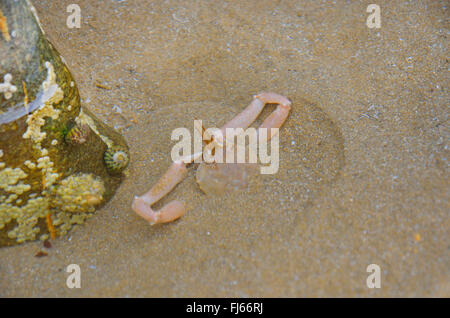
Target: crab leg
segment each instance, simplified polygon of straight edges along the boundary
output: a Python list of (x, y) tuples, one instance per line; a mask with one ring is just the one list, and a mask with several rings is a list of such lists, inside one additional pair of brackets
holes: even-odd
[(227, 123), (221, 128), (221, 129), (224, 134), (227, 128), (241, 128), (245, 129), (249, 127), (256, 119), (262, 111), (265, 105), (271, 103), (283, 105), (289, 107), (291, 103), (287, 98), (281, 95), (274, 93), (270, 93), (263, 92), (259, 94), (254, 96), (254, 99), (247, 108)]
[[(253, 123), (260, 114), (266, 104), (279, 104), (276, 110), (270, 114), (259, 128), (280, 128), (289, 114), (291, 102), (285, 97), (276, 93), (270, 92), (263, 92), (254, 96), (254, 99), (247, 108), (227, 123), (221, 128), (222, 135), (226, 137), (226, 128), (241, 128), (246, 129)], [(220, 145), (224, 144), (223, 139), (215, 141)], [(274, 135), (268, 134), (267, 142)]]
[[(266, 104), (280, 104), (277, 108), (263, 123), (259, 128), (278, 128), (282, 126), (289, 113), (291, 103), (288, 98), (273, 92), (262, 92), (262, 93), (255, 95), (253, 101), (240, 113), (228, 122), (220, 129), (224, 137), (225, 136), (227, 128), (241, 128), (246, 129), (253, 123), (260, 114)], [(223, 145), (223, 138), (222, 136), (222, 140), (215, 140), (221, 145)], [(200, 130), (200, 133), (204, 134), (204, 130)], [(267, 139), (270, 140), (271, 136)]]
[(184, 215), (186, 211), (182, 203), (175, 200), (170, 202), (158, 211), (153, 210), (150, 206), (158, 201), (168, 193), (180, 182), (185, 178), (187, 171), (184, 161), (175, 161), (167, 171), (149, 191), (143, 195), (139, 197), (136, 196), (132, 205), (133, 210), (139, 215), (151, 223), (154, 224), (170, 222)]
[(290, 103), (289, 105), (283, 104), (279, 104), (275, 110), (268, 116), (260, 126), (259, 129), (264, 128), (268, 129), (268, 132), (266, 142), (268, 142), (278, 131), (277, 129), (275, 132), (270, 128), (279, 128), (283, 125), (289, 114), (290, 108)]

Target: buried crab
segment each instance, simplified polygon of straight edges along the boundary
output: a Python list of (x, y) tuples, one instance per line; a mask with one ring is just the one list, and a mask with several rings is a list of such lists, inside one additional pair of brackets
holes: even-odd
[[(152, 205), (156, 203), (166, 195), (179, 183), (186, 177), (187, 171), (186, 165), (193, 163), (199, 158), (203, 156), (203, 152), (199, 152), (179, 160), (174, 161), (165, 173), (150, 190), (141, 196), (136, 196), (133, 201), (132, 208), (136, 213), (152, 224), (166, 223), (176, 220), (185, 214), (186, 210), (183, 204), (176, 200), (170, 202), (164, 206), (158, 211), (152, 209)], [(223, 137), (228, 128), (240, 128), (245, 129), (253, 123), (262, 111), (266, 104), (278, 104), (277, 108), (264, 120), (258, 130), (267, 129), (265, 134), (261, 135), (266, 143), (278, 133), (278, 129), (271, 129), (281, 127), (287, 118), (289, 114), (291, 102), (285, 97), (275, 93), (270, 93), (264, 92), (254, 96), (253, 102), (239, 114), (218, 130), (220, 134), (214, 134), (210, 137), (213, 148), (217, 147), (222, 148), (227, 146)], [(198, 177), (208, 180), (208, 175), (220, 176), (225, 182), (229, 182), (234, 176), (239, 175), (243, 178), (247, 173), (240, 164), (232, 163), (223, 163), (219, 164), (202, 162), (197, 171), (197, 182), (201, 183)]]

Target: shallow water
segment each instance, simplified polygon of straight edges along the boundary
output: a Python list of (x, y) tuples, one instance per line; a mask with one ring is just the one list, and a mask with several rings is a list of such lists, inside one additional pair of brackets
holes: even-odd
[[(47, 257), (35, 258), (35, 254), (43, 248), (41, 242), (0, 249), (0, 296), (443, 296), (450, 296), (448, 280), (450, 276), (448, 200), (448, 66), (447, 55), (448, 9), (445, 1), (413, 2), (381, 1), (382, 27), (377, 30), (366, 27), (366, 4), (346, 1), (233, 1), (202, 2), (180, 1), (105, 1), (100, 7), (91, 1), (81, 0), (82, 25), (80, 29), (67, 29), (65, 7), (73, 1), (33, 1), (49, 40), (58, 48), (76, 79), (85, 105), (107, 123), (119, 129), (129, 142), (132, 159), (127, 177), (114, 198), (92, 218), (66, 236), (53, 241)], [(274, 91), (288, 97), (293, 102), (290, 116), (280, 131), (280, 167), (277, 174), (252, 177), (246, 190), (218, 196), (203, 194), (195, 180), (196, 165), (192, 166), (188, 177), (160, 205), (176, 198), (186, 204), (189, 213), (172, 224), (151, 227), (130, 209), (133, 197), (147, 191), (170, 165), (170, 150), (175, 142), (170, 140), (172, 130), (181, 126), (193, 130), (193, 119), (202, 119), (205, 127), (219, 127), (247, 106), (254, 94), (266, 90)], [(82, 272), (82, 289), (66, 288), (66, 266), (80, 264)], [(380, 265), (382, 272), (382, 289), (368, 289), (366, 267), (373, 263)], [(269, 105), (260, 118), (264, 118), (275, 108)]]

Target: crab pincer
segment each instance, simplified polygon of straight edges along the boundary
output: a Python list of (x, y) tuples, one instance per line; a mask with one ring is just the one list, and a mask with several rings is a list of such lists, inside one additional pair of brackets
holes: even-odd
[(170, 222), (184, 215), (186, 211), (182, 203), (175, 200), (170, 202), (163, 207), (159, 211), (153, 210), (151, 206), (157, 202), (166, 195), (180, 182), (184, 179), (187, 173), (187, 170), (184, 162), (180, 161), (178, 162), (174, 162), (163, 176), (159, 180), (148, 192), (141, 196), (136, 196), (132, 205), (133, 210), (139, 215), (152, 224), (165, 223)]

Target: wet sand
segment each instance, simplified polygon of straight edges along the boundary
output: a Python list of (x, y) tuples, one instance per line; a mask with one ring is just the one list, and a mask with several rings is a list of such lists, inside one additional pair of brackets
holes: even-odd
[[(78, 84), (85, 105), (103, 120), (123, 133), (129, 144), (132, 158), (127, 177), (112, 200), (84, 225), (76, 228), (67, 236), (52, 241), (52, 248), (45, 249), (41, 241), (0, 249), (0, 297), (45, 297), (115, 296), (123, 297), (180, 297), (429, 296), (450, 296), (448, 101), (448, 1), (380, 1), (382, 24), (380, 30), (366, 27), (366, 2), (348, 1), (130, 1), (77, 1), (81, 8), (82, 24), (80, 29), (68, 29), (66, 7), (74, 1), (34, 1), (47, 36), (64, 57)], [(189, 176), (157, 207), (175, 198), (186, 203), (188, 214), (171, 224), (152, 227), (130, 209), (133, 196), (146, 192), (169, 166), (171, 149), (175, 142), (170, 140), (172, 130), (179, 127), (193, 128), (193, 119), (202, 119), (206, 127), (219, 127), (248, 105), (253, 95), (264, 90), (275, 91), (292, 99), (292, 113), (280, 132), (280, 166), (278, 174), (254, 177), (246, 191), (219, 196), (205, 195), (195, 182), (196, 165), (190, 168)], [(73, 263), (81, 266), (81, 289), (66, 288), (66, 267)], [(373, 263), (381, 267), (381, 289), (368, 289), (366, 267)], [(41, 249), (49, 252), (47, 257), (34, 257)], [(275, 107), (269, 106), (261, 117), (267, 116)]]

